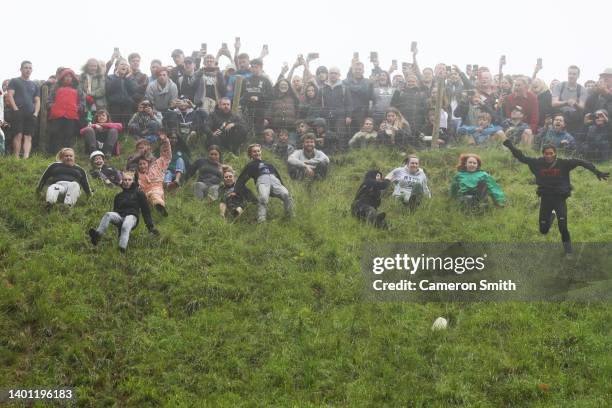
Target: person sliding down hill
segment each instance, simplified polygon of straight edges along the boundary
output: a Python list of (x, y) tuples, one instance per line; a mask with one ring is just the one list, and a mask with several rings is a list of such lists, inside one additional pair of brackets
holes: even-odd
[(160, 145), (160, 157), (152, 162), (147, 154), (141, 155), (138, 159), (138, 181), (140, 188), (145, 194), (150, 204), (152, 205), (164, 216), (168, 215), (165, 202), (163, 184), (165, 173), (172, 158), (172, 149), (169, 140), (163, 130), (160, 135), (161, 144)]
[(385, 221), (386, 212), (377, 214), (377, 210), (381, 202), (381, 193), (390, 185), (391, 181), (387, 179), (383, 179), (382, 173), (377, 170), (371, 170), (366, 173), (364, 180), (360, 186), (351, 207), (351, 211), (354, 216), (363, 221), (373, 224), (375, 227), (383, 229), (387, 228)]
[(579, 166), (584, 167), (596, 175), (599, 180), (607, 180), (609, 173), (599, 171), (592, 163), (578, 159), (557, 159), (556, 154), (556, 148), (551, 145), (544, 146), (542, 150), (543, 157), (537, 158), (531, 158), (526, 156), (507, 139), (503, 143), (520, 162), (528, 165), (531, 172), (535, 175), (537, 187), (537, 194), (541, 197), (539, 217), (539, 225), (541, 234), (547, 234), (554, 220), (555, 214), (558, 219), (558, 226), (560, 233), (566, 255), (572, 252), (570, 234), (567, 227), (567, 211), (566, 200), (571, 194), (570, 171)]
[(459, 162), (457, 166), (458, 171), (451, 181), (451, 195), (459, 200), (465, 205), (467, 210), (479, 212), (488, 206), (487, 200), (490, 193), (496, 205), (503, 206), (506, 200), (505, 195), (491, 175), (481, 169), (482, 163), (480, 157), (475, 154), (468, 153), (460, 155)]
[(124, 172), (121, 184), (123, 191), (117, 194), (114, 199), (113, 212), (108, 212), (103, 216), (97, 229), (90, 228), (88, 232), (92, 243), (95, 247), (111, 223), (117, 226), (120, 230), (119, 243), (119, 248), (122, 252), (126, 251), (131, 230), (135, 228), (139, 221), (139, 216), (141, 212), (149, 232), (157, 236), (159, 232), (154, 226), (149, 205), (146, 197), (143, 192), (138, 190), (138, 180), (134, 181), (134, 173), (130, 172)]
[(49, 165), (39, 180), (36, 191), (40, 193), (48, 181), (52, 184), (47, 189), (45, 206), (48, 211), (58, 201), (70, 208), (75, 205), (80, 195), (81, 186), (85, 192), (89, 197), (93, 193), (89, 184), (86, 173), (81, 167), (76, 164), (74, 150), (71, 148), (63, 148), (58, 152), (56, 157), (57, 161)]
[(235, 187), (235, 192), (229, 195), (236, 194), (240, 195), (244, 193), (245, 184), (251, 177), (255, 182), (258, 194), (258, 209), (257, 222), (262, 223), (266, 221), (267, 213), (267, 208), (270, 196), (279, 198), (283, 201), (285, 213), (287, 217), (293, 217), (293, 198), (287, 189), (283, 184), (279, 173), (272, 163), (262, 160), (261, 146), (258, 144), (252, 144), (247, 148), (247, 153), (251, 160), (243, 169), (236, 182)]

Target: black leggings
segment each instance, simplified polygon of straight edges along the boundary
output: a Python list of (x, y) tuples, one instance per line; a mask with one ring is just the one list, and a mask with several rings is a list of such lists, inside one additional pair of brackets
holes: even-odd
[(561, 234), (562, 242), (570, 242), (570, 234), (567, 227), (567, 214), (566, 197), (554, 196), (542, 196), (541, 200), (539, 218), (539, 226), (541, 234), (547, 234), (551, 226), (552, 216), (552, 211), (554, 210), (556, 214), (559, 230)]

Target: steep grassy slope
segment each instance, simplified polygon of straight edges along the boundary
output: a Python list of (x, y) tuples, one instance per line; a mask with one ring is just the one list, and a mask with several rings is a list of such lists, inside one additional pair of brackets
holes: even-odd
[[(360, 267), (362, 248), (367, 243), (484, 241), (497, 242), (558, 242), (558, 231), (542, 237), (537, 230), (537, 201), (531, 175), (502, 149), (483, 152), (485, 169), (492, 172), (509, 197), (509, 205), (477, 217), (466, 217), (446, 195), (459, 149), (422, 153), (422, 164), (429, 176), (434, 198), (412, 214), (384, 199), (391, 229), (379, 232), (350, 217), (350, 203), (366, 169), (379, 168), (385, 172), (401, 164), (402, 155), (386, 150), (355, 151), (334, 160), (329, 180), (309, 186), (287, 181), (296, 203), (296, 218), (284, 221), (280, 201), (272, 199), (270, 222), (262, 226), (254, 223), (254, 208), (233, 224), (220, 220), (216, 206), (194, 200), (190, 184), (168, 198), (170, 218), (154, 217), (162, 237), (150, 236), (142, 224), (133, 233), (127, 255), (120, 255), (112, 227), (97, 248), (91, 246), (86, 233), (111, 206), (115, 191), (98, 185), (92, 199), (82, 198), (73, 210), (43, 212), (42, 197), (34, 195), (34, 185), (49, 160), (37, 157), (25, 162), (2, 158), (0, 164), (0, 388), (75, 386), (79, 406), (301, 406), (545, 406), (602, 407), (611, 395), (612, 310), (608, 304), (564, 303), (495, 303), (457, 304), (371, 303), (363, 300), (363, 277)], [(575, 241), (612, 242), (610, 185), (598, 182), (589, 172), (580, 169), (572, 174), (576, 189), (569, 203), (570, 230)], [(429, 329), (436, 316), (446, 316), (450, 321), (449, 330), (434, 333)], [(246, 158), (227, 158), (237, 169), (246, 163)]]

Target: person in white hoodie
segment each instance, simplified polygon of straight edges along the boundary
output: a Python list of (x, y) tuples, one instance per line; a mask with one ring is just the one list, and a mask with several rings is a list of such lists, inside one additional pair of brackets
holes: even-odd
[(300, 180), (305, 178), (314, 180), (325, 178), (330, 160), (322, 150), (315, 149), (316, 139), (315, 134), (309, 133), (303, 136), (303, 149), (295, 150), (288, 158), (289, 174), (291, 178)]
[(397, 168), (391, 171), (385, 178), (395, 184), (393, 196), (398, 199), (412, 210), (416, 209), (420, 204), (423, 197), (431, 198), (431, 193), (427, 184), (427, 177), (420, 165), (419, 158), (414, 155), (409, 155), (404, 162), (405, 166)]

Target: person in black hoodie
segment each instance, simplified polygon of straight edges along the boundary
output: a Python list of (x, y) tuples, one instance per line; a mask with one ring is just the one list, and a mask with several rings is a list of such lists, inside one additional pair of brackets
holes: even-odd
[(377, 170), (369, 170), (366, 174), (363, 182), (360, 186), (351, 207), (351, 211), (354, 216), (363, 221), (373, 224), (375, 227), (383, 229), (387, 228), (385, 221), (386, 214), (384, 212), (377, 214), (377, 210), (381, 202), (381, 194), (390, 184), (390, 180), (384, 179), (382, 173)]
[(99, 241), (111, 223), (115, 225), (120, 229), (119, 244), (119, 248), (122, 252), (126, 252), (130, 233), (138, 224), (141, 211), (145, 222), (150, 233), (154, 235), (158, 236), (159, 232), (154, 226), (149, 205), (145, 195), (142, 191), (138, 190), (138, 184), (133, 172), (124, 172), (122, 180), (122, 191), (114, 197), (113, 212), (108, 212), (103, 216), (97, 229), (90, 228), (88, 232), (93, 246), (97, 245)]
[(208, 126), (212, 134), (207, 143), (207, 147), (214, 145), (219, 145), (225, 150), (229, 150), (236, 154), (240, 146), (246, 139), (247, 135), (247, 130), (241, 117), (231, 111), (231, 100), (226, 97), (220, 99), (215, 111), (208, 117)]
[(66, 206), (71, 207), (78, 201), (81, 186), (89, 197), (93, 193), (88, 182), (87, 175), (83, 168), (76, 164), (74, 150), (70, 148), (63, 148), (58, 153), (56, 157), (57, 161), (49, 165), (39, 180), (36, 190), (38, 194), (49, 180), (51, 183), (47, 190), (45, 207), (49, 210), (63, 195), (63, 202)]
[(189, 169), (187, 173), (187, 178), (190, 178), (197, 173), (198, 175), (197, 180), (194, 184), (194, 194), (197, 199), (202, 200), (207, 195), (211, 201), (217, 200), (219, 196), (219, 186), (223, 179), (221, 159), (221, 149), (216, 145), (212, 145), (208, 147), (208, 158), (199, 158)]
[(283, 185), (281, 177), (279, 173), (272, 163), (262, 160), (262, 154), (261, 145), (257, 144), (253, 144), (248, 147), (247, 153), (251, 160), (243, 169), (236, 182), (235, 189), (236, 194), (246, 196), (245, 191), (245, 185), (249, 178), (252, 178), (255, 182), (258, 194), (258, 212), (257, 219), (258, 223), (262, 223), (266, 221), (267, 213), (267, 207), (270, 196), (279, 198), (283, 201), (285, 213), (287, 217), (293, 217), (293, 199), (287, 188)]
[(246, 110), (246, 114), (249, 119), (250, 131), (252, 131), (254, 136), (259, 136), (268, 125), (268, 121), (265, 117), (266, 112), (270, 105), (273, 94), (273, 87), (269, 79), (262, 75), (263, 63), (261, 59), (255, 59), (250, 62), (252, 75), (244, 81), (242, 86), (241, 103), (242, 108)]
[(554, 220), (555, 214), (558, 219), (558, 227), (561, 235), (565, 253), (570, 254), (572, 249), (570, 236), (567, 225), (567, 211), (566, 200), (571, 194), (570, 171), (579, 166), (584, 167), (596, 175), (599, 180), (607, 180), (609, 173), (599, 171), (592, 163), (578, 159), (557, 159), (556, 154), (556, 148), (551, 145), (544, 146), (542, 150), (543, 157), (537, 158), (531, 158), (526, 156), (512, 144), (511, 139), (506, 139), (503, 143), (521, 163), (527, 164), (531, 172), (535, 175), (537, 187), (537, 193), (541, 198), (539, 217), (540, 233), (547, 234)]

